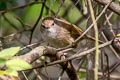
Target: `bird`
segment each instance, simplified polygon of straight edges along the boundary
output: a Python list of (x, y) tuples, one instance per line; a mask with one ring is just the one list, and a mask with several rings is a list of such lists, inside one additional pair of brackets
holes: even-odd
[[(47, 17), (43, 19), (41, 24), (40, 31), (41, 36), (43, 40), (49, 44), (51, 46), (57, 48), (62, 48), (68, 46), (68, 45), (73, 43), (83, 32), (83, 30), (76, 26), (77, 25), (72, 24), (63, 18), (59, 17)], [(89, 35), (85, 35), (80, 41), (84, 39), (89, 39), (95, 41), (95, 38)], [(102, 43), (104, 42), (100, 41), (98, 42)]]

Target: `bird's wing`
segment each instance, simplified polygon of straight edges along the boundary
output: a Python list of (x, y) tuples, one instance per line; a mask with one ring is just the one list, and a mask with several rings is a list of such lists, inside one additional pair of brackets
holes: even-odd
[(62, 18), (56, 18), (55, 21), (56, 19), (56, 23), (64, 28), (65, 28), (70, 32), (72, 37), (74, 37), (74, 39), (75, 39), (80, 36), (83, 32), (82, 29), (81, 29), (75, 25), (70, 23), (71, 22), (69, 22)]

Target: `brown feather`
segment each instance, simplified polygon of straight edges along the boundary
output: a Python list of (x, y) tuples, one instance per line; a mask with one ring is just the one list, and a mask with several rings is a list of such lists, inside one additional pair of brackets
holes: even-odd
[(64, 19), (62, 18), (58, 19), (60, 18), (55, 18), (55, 23), (62, 27), (67, 29), (71, 34), (71, 36), (75, 39), (79, 37), (83, 32), (82, 30), (75, 25), (70, 23)]

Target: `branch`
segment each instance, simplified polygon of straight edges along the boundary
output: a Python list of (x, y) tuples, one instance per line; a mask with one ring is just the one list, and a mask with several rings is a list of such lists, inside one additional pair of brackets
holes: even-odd
[(15, 57), (18, 58), (19, 58), (24, 60), (29, 63), (32, 63), (33, 62), (39, 58), (44, 55), (50, 55), (48, 54), (52, 55), (56, 55), (57, 52), (55, 48), (50, 47), (46, 46), (40, 46), (36, 48), (29, 52), (24, 55), (18, 56)]
[(13, 7), (14, 8), (8, 8), (10, 9), (0, 11), (0, 14), (7, 13), (5, 12), (11, 11), (22, 8), (24, 8), (31, 5), (35, 4), (39, 4), (44, 2), (29, 2), (31, 3), (26, 3), (25, 5)]
[[(113, 2), (109, 5), (109, 7), (108, 8), (114, 12), (120, 15), (120, 8), (119, 4), (117, 4)], [(103, 5), (107, 5), (111, 0), (94, 0), (97, 2)]]
[[(29, 63), (31, 63), (35, 61), (37, 59), (44, 55), (50, 55), (58, 57), (60, 56), (55, 54), (57, 54), (57, 50), (55, 48), (47, 46), (40, 46), (36, 48), (29, 52), (24, 55), (18, 56), (15, 57), (18, 58), (19, 58), (24, 60)], [(49, 63), (46, 64), (46, 66), (49, 66), (57, 64), (71, 60), (73, 60), (73, 59), (81, 57), (91, 53), (92, 52), (96, 50), (96, 47), (93, 48), (85, 51), (84, 51), (80, 53), (75, 54), (72, 56), (63, 60), (59, 60)], [(111, 41), (109, 41), (103, 44), (99, 45), (99, 49), (109, 45), (113, 42)], [(41, 64), (38, 66), (34, 68), (40, 68), (44, 67), (43, 63), (41, 66)]]

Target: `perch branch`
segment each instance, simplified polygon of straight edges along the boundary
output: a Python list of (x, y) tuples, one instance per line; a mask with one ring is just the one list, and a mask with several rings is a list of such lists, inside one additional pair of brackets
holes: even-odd
[[(24, 60), (29, 63), (32, 63), (33, 62), (40, 57), (44, 55), (51, 55), (59, 57), (56, 55), (57, 51), (55, 48), (47, 46), (40, 46), (36, 48), (29, 52), (24, 55), (18, 56), (15, 57), (18, 58), (19, 58)], [(78, 53), (73, 55), (73, 56), (70, 57), (63, 60), (59, 60), (52, 62), (46, 64), (46, 66), (50, 66), (56, 64), (57, 64), (71, 60), (73, 60), (73, 59), (81, 57), (91, 53), (92, 52), (96, 50), (96, 47), (95, 47), (93, 48), (92, 48), (88, 50), (82, 52), (78, 54)], [(99, 49), (109, 45), (113, 42), (111, 41), (113, 40), (109, 41), (103, 44), (99, 45)], [(34, 68), (40, 68), (44, 67), (43, 63), (41, 66), (41, 64), (38, 66)]]

